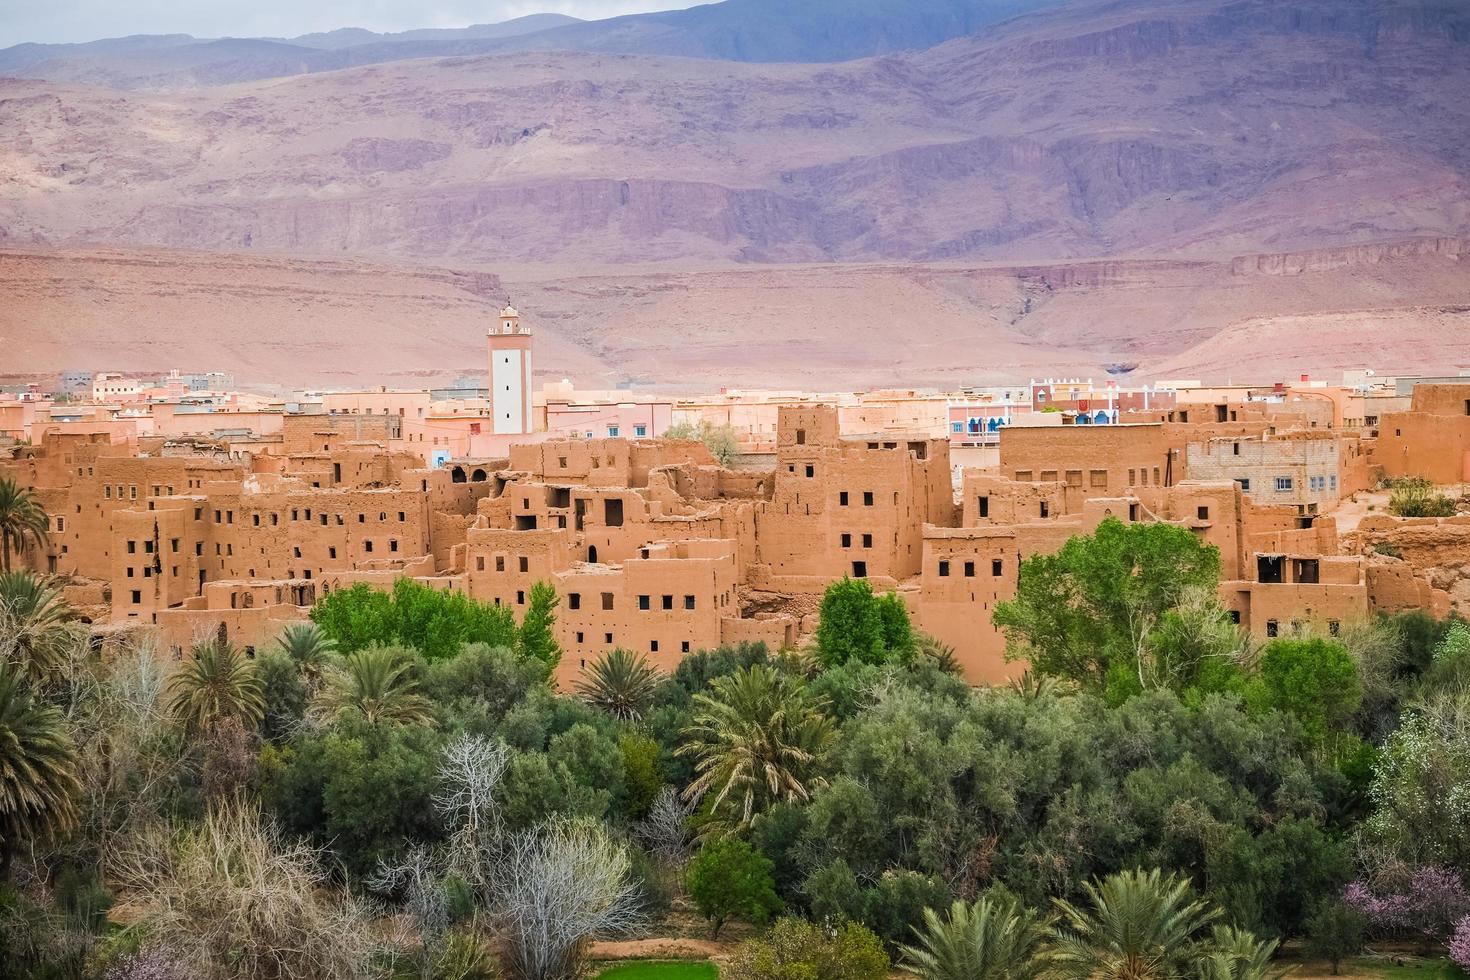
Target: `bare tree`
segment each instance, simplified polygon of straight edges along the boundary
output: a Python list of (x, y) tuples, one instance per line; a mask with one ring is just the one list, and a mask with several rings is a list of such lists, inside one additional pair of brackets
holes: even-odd
[(393, 864), (380, 859), (378, 871), (366, 881), (369, 888), (384, 893), (403, 892), (406, 909), (412, 919), (422, 950), (419, 973), (427, 980), (434, 975), (434, 965), (442, 950), (451, 922), (450, 902), (445, 880), (445, 870), (441, 862), (426, 847), (418, 846), (411, 850), (403, 861)]
[(646, 818), (633, 826), (633, 835), (649, 851), (671, 864), (680, 864), (689, 858), (693, 851), (692, 839), (687, 822), (695, 807), (695, 801), (684, 801), (674, 787), (664, 786), (657, 794)]
[(450, 833), (449, 865), (485, 898), (488, 894), (490, 873), (496, 864), (496, 855), (503, 829), (500, 806), (496, 798), (509, 762), (509, 750), (502, 741), (472, 735), (462, 735), (445, 747), (439, 769), (442, 788), (432, 801)]
[(587, 943), (595, 936), (629, 934), (641, 924), (639, 890), (631, 878), (628, 852), (609, 837), (602, 825), (585, 821), (561, 821), (542, 825), (508, 839), (496, 883), (496, 904), (505, 951), (503, 966), (514, 980), (575, 980), (582, 970)]

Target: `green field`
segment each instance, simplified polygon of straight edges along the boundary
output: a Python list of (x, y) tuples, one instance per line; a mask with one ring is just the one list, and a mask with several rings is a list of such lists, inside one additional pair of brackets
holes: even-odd
[(1448, 960), (1436, 959), (1432, 960), (1408, 962), (1402, 965), (1396, 965), (1379, 961), (1358, 961), (1364, 964), (1364, 969), (1372, 969), (1388, 980), (1459, 980), (1466, 975)]
[(597, 980), (717, 980), (718, 970), (714, 964), (707, 962), (659, 961), (636, 961), (610, 966), (597, 975)]

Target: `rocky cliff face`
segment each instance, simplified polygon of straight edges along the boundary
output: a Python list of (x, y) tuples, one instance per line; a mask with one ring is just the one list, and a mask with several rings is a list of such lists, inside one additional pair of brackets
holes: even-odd
[(1236, 257), (1232, 262), (1232, 274), (1239, 276), (1264, 275), (1286, 276), (1380, 263), (1407, 258), (1444, 258), (1457, 261), (1470, 257), (1470, 244), (1465, 239), (1439, 237), (1397, 242), (1387, 242), (1287, 253), (1260, 254)]

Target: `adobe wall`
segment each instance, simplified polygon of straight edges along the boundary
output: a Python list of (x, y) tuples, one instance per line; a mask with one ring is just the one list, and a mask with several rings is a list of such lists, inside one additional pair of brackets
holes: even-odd
[[(1354, 531), (1343, 536), (1343, 550), (1373, 559), (1382, 556), (1383, 562), (1374, 561), (1371, 567), (1396, 568), (1401, 565), (1411, 574), (1421, 578), (1434, 588), (1448, 594), (1443, 601), (1463, 615), (1470, 614), (1470, 516), (1443, 518), (1398, 518), (1391, 515), (1372, 514), (1362, 519)], [(1390, 600), (1400, 609), (1410, 604), (1401, 599)], [(1389, 576), (1390, 572), (1380, 571), (1380, 575)]]
[(1019, 482), (1064, 483), (1068, 509), (1075, 512), (1087, 496), (1116, 494), (1131, 487), (1170, 485), (1184, 478), (1183, 440), (1159, 423), (1135, 425), (1093, 425), (1029, 428), (1016, 426), (1003, 428), (1000, 439), (1000, 474)]

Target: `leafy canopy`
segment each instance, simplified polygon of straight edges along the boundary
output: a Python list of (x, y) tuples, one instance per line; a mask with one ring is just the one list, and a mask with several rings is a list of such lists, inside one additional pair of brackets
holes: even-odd
[(1021, 563), (1015, 599), (997, 604), (992, 620), (1007, 634), (1011, 657), (1028, 659), (1037, 673), (1067, 678), (1093, 690), (1101, 690), (1117, 675), (1133, 679), (1143, 688), (1164, 686), (1149, 656), (1149, 641), (1191, 590), (1215, 590), (1221, 570), (1218, 549), (1205, 544), (1187, 530), (1164, 523), (1124, 523), (1109, 516), (1092, 535), (1073, 536), (1056, 554), (1031, 556)]
[(772, 874), (775, 864), (740, 838), (727, 837), (708, 840), (691, 863), (685, 879), (689, 895), (699, 912), (711, 923), (713, 936), (717, 937), (721, 928), (728, 919), (740, 917), (760, 925), (781, 908), (781, 903), (775, 892)]
[(325, 595), (312, 609), (311, 618), (340, 653), (348, 654), (373, 646), (405, 646), (413, 648), (430, 661), (454, 658), (465, 643), (483, 643), (493, 646), (515, 647), (518, 634), (510, 608), (477, 602), (460, 593), (436, 590), (407, 578), (398, 579), (389, 593), (363, 583)]
[(915, 652), (915, 642), (909, 615), (901, 598), (895, 593), (876, 597), (867, 580), (844, 578), (828, 586), (822, 600), (816, 640), (817, 657), (825, 667), (836, 667), (851, 663), (882, 664), (890, 661), (907, 662)]

